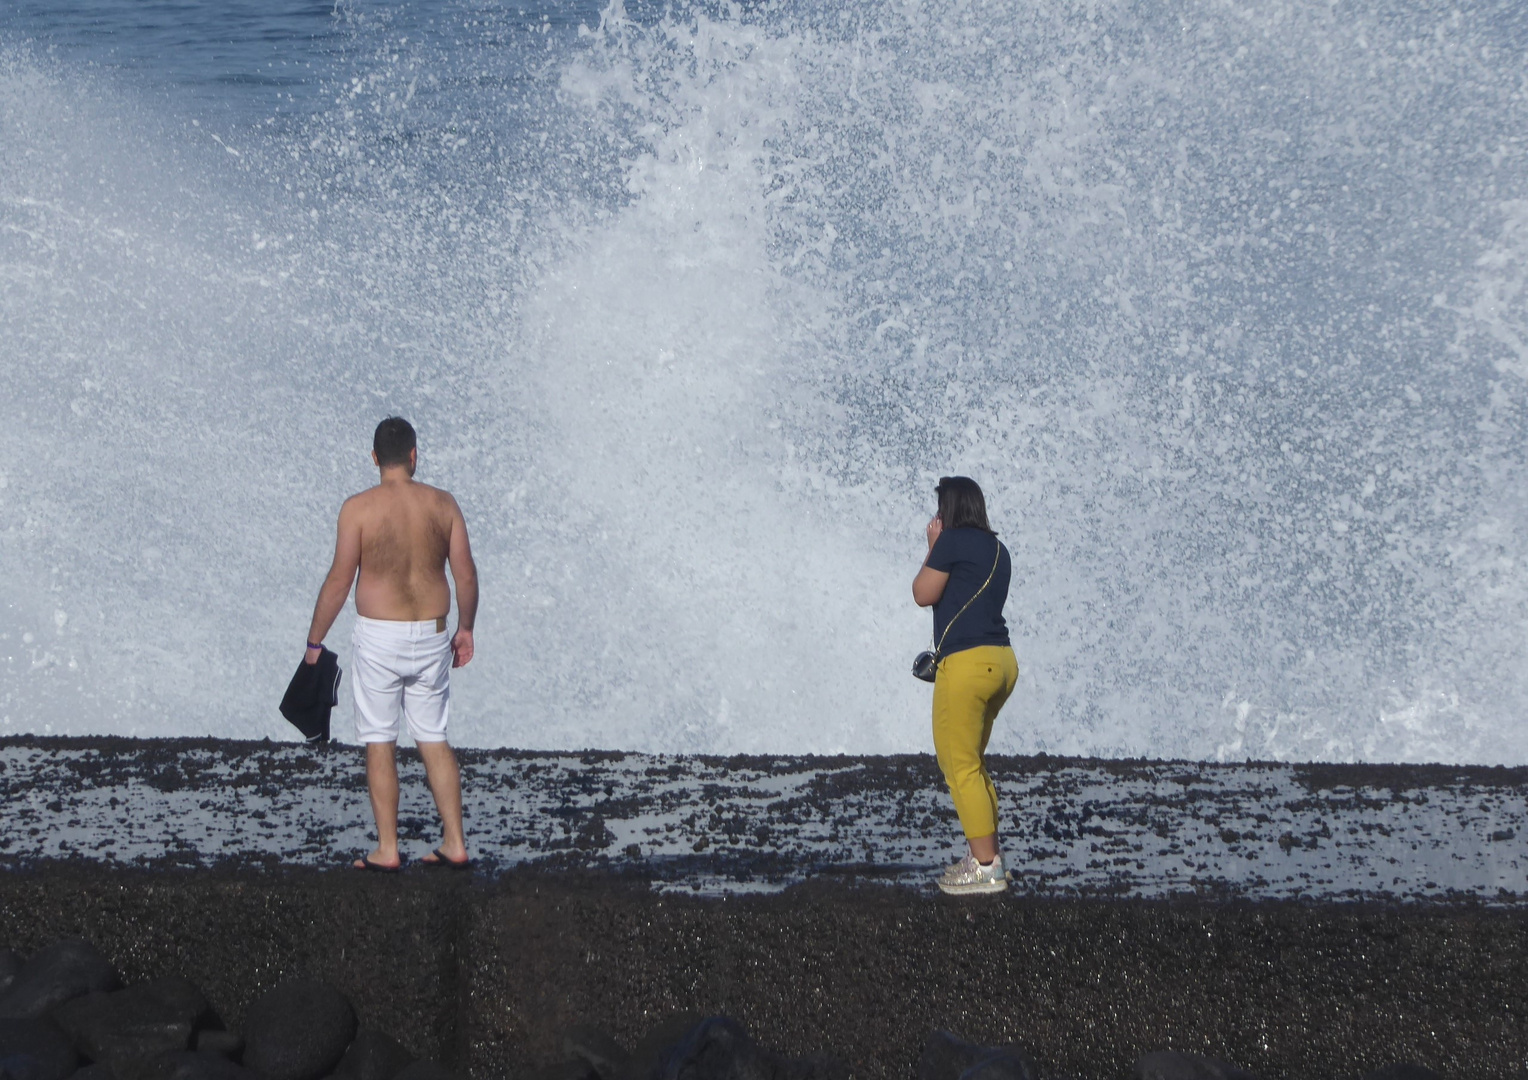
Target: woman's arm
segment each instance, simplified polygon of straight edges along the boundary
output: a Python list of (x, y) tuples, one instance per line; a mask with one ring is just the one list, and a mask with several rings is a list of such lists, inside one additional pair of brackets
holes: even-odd
[(923, 566), (915, 578), (912, 587), (914, 601), (921, 607), (928, 607), (936, 603), (941, 599), (949, 578), (949, 574)]
[[(928, 607), (938, 602), (942, 595), (949, 579), (948, 572), (934, 570), (925, 564), (916, 576), (912, 586), (913, 596), (916, 604), (921, 607)], [(930, 552), (942, 531), (942, 520), (936, 515), (925, 528)]]

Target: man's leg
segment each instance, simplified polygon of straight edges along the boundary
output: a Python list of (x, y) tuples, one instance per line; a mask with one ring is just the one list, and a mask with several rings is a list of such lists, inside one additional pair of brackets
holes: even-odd
[(353, 644), (351, 682), (354, 702), (357, 739), (365, 745), (368, 788), (378, 836), (378, 846), (368, 855), (352, 865), (363, 870), (367, 864), (393, 868), (401, 865), (397, 834), (399, 786), (395, 754), (403, 703), (403, 688), (397, 669), (397, 648), (388, 624), (358, 616), (351, 640)]
[[(458, 862), (468, 858), (464, 836), (460, 773), (454, 752), (446, 741), (416, 743), (426, 771), (427, 778), (443, 827), (443, 841), (439, 849), (447, 859)], [(435, 862), (435, 856), (424, 856), (424, 862)]]
[(434, 636), (432, 656), (416, 679), (405, 686), (405, 712), (410, 733), (414, 738), (426, 771), (427, 779), (442, 823), (443, 839), (437, 854), (426, 855), (421, 861), (430, 864), (438, 863), (442, 857), (456, 864), (468, 859), (464, 836), (460, 774), (455, 754), (446, 740), (450, 713), (450, 676), (452, 657), (449, 634), (441, 632)]
[(400, 866), (401, 861), (398, 845), (397, 825), (399, 801), (399, 787), (394, 742), (368, 742), (366, 746), (366, 762), (368, 786), (372, 808), (377, 827), (378, 846), (367, 858), (372, 864), (386, 866)]

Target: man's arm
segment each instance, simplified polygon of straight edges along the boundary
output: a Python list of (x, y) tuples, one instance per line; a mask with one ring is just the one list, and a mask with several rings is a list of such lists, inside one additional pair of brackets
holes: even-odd
[(458, 611), (458, 629), (452, 639), (453, 667), (461, 667), (470, 662), (474, 654), (473, 631), (479, 598), (477, 575), (464, 518), (456, 501), (451, 498), (452, 519), (448, 553), (450, 569), (455, 586)]
[(335, 553), (331, 567), (319, 592), (307, 640), (310, 647), (306, 650), (305, 661), (310, 664), (316, 663), (320, 655), (320, 650), (311, 646), (320, 645), (348, 598), (359, 567), (361, 550), (361, 529), (348, 500), (339, 513)]

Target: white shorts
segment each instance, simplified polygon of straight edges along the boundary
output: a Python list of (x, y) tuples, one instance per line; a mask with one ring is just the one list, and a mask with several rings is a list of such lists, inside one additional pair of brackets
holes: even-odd
[(415, 743), (445, 741), (449, 710), (449, 678), (453, 657), (449, 631), (436, 629), (438, 620), (415, 622), (378, 620), (357, 616), (353, 633), (352, 680), (357, 734), (361, 743), (397, 742), (403, 718)]

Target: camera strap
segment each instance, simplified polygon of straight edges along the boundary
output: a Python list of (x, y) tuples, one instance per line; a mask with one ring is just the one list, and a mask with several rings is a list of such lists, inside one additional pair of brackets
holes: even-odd
[(993, 565), (985, 582), (946, 625), (944, 633), (940, 635), (939, 639), (933, 650), (937, 661), (941, 653), (943, 642), (946, 638), (950, 629), (958, 619), (982, 593), (991, 582), (993, 578), (1001, 557), (1002, 543), (994, 536), (996, 547)]

